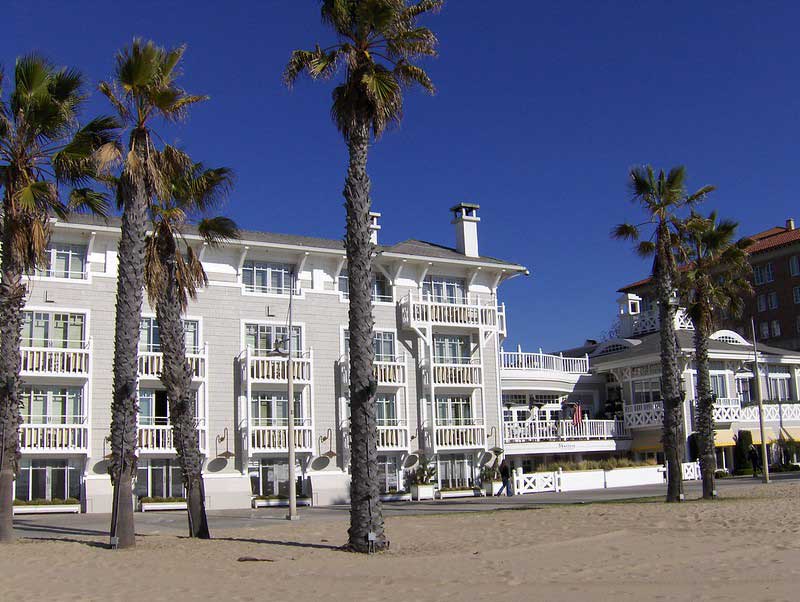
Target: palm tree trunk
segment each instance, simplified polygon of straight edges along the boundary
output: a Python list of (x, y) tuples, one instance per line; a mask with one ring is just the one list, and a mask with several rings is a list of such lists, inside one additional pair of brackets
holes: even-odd
[[(378, 478), (376, 409), (374, 399), (376, 385), (372, 371), (373, 355), (373, 322), (371, 301), (372, 253), (369, 225), (370, 197), (370, 183), (366, 168), (369, 140), (369, 128), (366, 120), (351, 132), (348, 140), (349, 164), (344, 191), (346, 214), (346, 234), (345, 241), (349, 282), (350, 392), (351, 416), (351, 505), (348, 549), (358, 552), (367, 552), (372, 548), (379, 551), (389, 546), (385, 535)], [(372, 547), (369, 539), (374, 538)]]
[[(20, 350), (22, 311), (25, 301), (26, 288), (22, 281), (21, 269), (10, 253), (3, 253), (1, 266), (2, 272), (2, 281), (0, 287), (0, 543), (11, 543), (16, 539), (13, 530), (13, 518), (14, 480), (19, 468), (20, 450), (19, 446), (20, 404)], [(10, 220), (6, 220), (3, 232), (3, 248), (12, 249)], [(9, 216), (10, 212), (6, 203), (5, 215)]]
[(143, 173), (153, 151), (147, 130), (136, 129), (131, 133), (130, 146), (132, 156), (127, 159), (119, 185), (123, 208), (121, 235), (118, 252), (118, 273), (116, 309), (111, 436), (112, 456), (109, 469), (114, 487), (115, 511), (112, 515), (111, 534), (117, 537), (117, 545), (121, 548), (134, 547), (135, 539), (132, 488), (132, 480), (136, 467), (136, 453), (138, 402), (137, 393), (139, 333), (144, 282), (144, 258), (149, 196)]
[[(698, 451), (702, 479), (703, 499), (714, 499), (715, 485), (716, 457), (714, 443), (713, 395), (710, 380), (708, 348), (710, 316), (710, 308), (702, 308), (695, 327), (694, 340), (697, 377), (696, 424)], [(703, 296), (702, 286), (698, 285), (696, 293)]]
[(191, 389), (192, 371), (186, 356), (186, 348), (175, 274), (175, 262), (172, 258), (165, 261), (167, 267), (166, 284), (163, 296), (158, 300), (156, 310), (164, 362), (161, 378), (167, 392), (174, 442), (187, 494), (189, 536), (210, 540), (210, 536), (205, 507), (204, 483), (202, 475), (203, 457), (200, 451), (198, 430), (195, 421), (195, 392)]
[(673, 286), (671, 266), (672, 257), (669, 245), (669, 234), (664, 224), (658, 229), (655, 277), (659, 304), (661, 363), (661, 385), (664, 410), (662, 440), (667, 467), (667, 502), (683, 501), (682, 467), (685, 441), (683, 425), (683, 399), (678, 362), (678, 348), (674, 325), (674, 319), (676, 308), (673, 296)]

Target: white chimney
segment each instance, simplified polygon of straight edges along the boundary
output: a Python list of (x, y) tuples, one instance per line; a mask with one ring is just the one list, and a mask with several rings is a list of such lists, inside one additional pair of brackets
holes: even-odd
[(454, 215), (452, 223), (456, 225), (456, 249), (461, 253), (468, 257), (479, 257), (478, 246), (478, 239), (477, 226), (480, 219), (477, 214), (480, 205), (468, 203), (461, 203), (450, 208)]
[(795, 230), (795, 223), (793, 218), (790, 218), (786, 220), (786, 230), (791, 231)]
[(382, 228), (379, 224), (379, 218), (381, 217), (381, 213), (375, 212), (369, 212), (370, 224), (370, 242), (375, 245), (379, 244), (378, 243), (378, 231)]

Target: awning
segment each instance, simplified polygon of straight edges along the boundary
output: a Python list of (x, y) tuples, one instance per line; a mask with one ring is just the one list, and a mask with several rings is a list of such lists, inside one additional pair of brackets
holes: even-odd
[(662, 433), (660, 429), (659, 430), (641, 431), (634, 431), (632, 437), (631, 450), (635, 452), (658, 452), (662, 451)]
[[(769, 444), (776, 442), (778, 438), (775, 432), (775, 429), (771, 427), (765, 427), (765, 431), (766, 443)], [(753, 429), (748, 429), (751, 433), (752, 437), (752, 441), (754, 445), (761, 445), (762, 442), (759, 428), (751, 428)]]
[(716, 429), (715, 432), (715, 436), (714, 440), (716, 448), (725, 447), (731, 447), (737, 445), (734, 436), (734, 432), (730, 429)]
[(791, 426), (789, 427), (783, 427), (782, 429), (783, 439), (790, 439), (796, 442), (800, 443), (800, 427)]

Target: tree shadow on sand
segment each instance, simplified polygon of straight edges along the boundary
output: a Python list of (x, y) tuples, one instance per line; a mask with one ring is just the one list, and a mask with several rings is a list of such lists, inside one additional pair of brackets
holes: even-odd
[(311, 543), (291, 541), (272, 540), (251, 538), (225, 537), (214, 537), (211, 539), (218, 541), (227, 541), (241, 543), (246, 543), (263, 544), (290, 547), (294, 547), (315, 549), (339, 551), (343, 549), (341, 546), (319, 543)]

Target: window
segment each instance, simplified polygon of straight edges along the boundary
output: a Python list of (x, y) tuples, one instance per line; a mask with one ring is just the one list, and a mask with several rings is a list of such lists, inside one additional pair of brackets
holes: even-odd
[(795, 255), (795, 256), (790, 257), (790, 270), (791, 276), (800, 276), (800, 256)]
[(46, 262), (44, 267), (35, 273), (39, 276), (44, 276), (63, 279), (76, 279), (81, 280), (87, 278), (86, 269), (86, 263), (87, 247), (82, 245), (69, 244), (63, 243), (52, 243), (46, 252)]
[(767, 296), (769, 309), (777, 309), (778, 307), (778, 296), (776, 292), (770, 292)]
[(769, 324), (768, 322), (762, 322), (759, 327), (760, 329), (761, 338), (763, 339), (765, 338), (769, 338), (770, 335)]
[[(140, 329), (139, 350), (141, 353), (148, 352), (161, 352), (159, 326), (155, 317), (142, 317), (140, 321)], [(195, 354), (200, 353), (199, 336), (199, 322), (196, 320), (183, 320), (184, 334), (186, 348), (186, 352), (190, 354)]]
[(712, 393), (715, 398), (728, 398), (727, 390), (727, 386), (726, 377), (724, 374), (711, 374), (710, 377)]
[(436, 401), (437, 423), (439, 426), (462, 425), (470, 425), (474, 424), (472, 413), (472, 407), (471, 398), (467, 396), (452, 396), (436, 395)]
[(21, 347), (69, 348), (74, 349), (84, 347), (84, 334), (85, 316), (81, 314), (53, 313), (30, 311), (25, 311), (23, 315), (23, 322)]
[(439, 303), (467, 304), (467, 290), (465, 282), (463, 279), (435, 276), (428, 276), (423, 283), (423, 299)]
[(139, 402), (139, 424), (143, 426), (163, 426), (169, 424), (169, 418), (168, 401), (166, 391), (162, 390), (148, 389), (140, 389), (138, 398)]
[[(288, 426), (288, 391), (261, 391), (252, 393), (251, 402), (251, 417), (253, 426)], [(304, 425), (304, 418), (301, 392), (294, 392), (294, 403), (295, 425), (300, 426)]]
[(140, 460), (137, 469), (137, 475), (135, 489), (135, 495), (140, 498), (149, 497), (166, 497), (185, 498), (185, 493), (180, 466), (175, 460), (156, 459)]
[(437, 462), (437, 472), (442, 487), (452, 489), (465, 488), (469, 488), (474, 485), (473, 478), (473, 460), (469, 455), (441, 454)]
[(774, 320), (771, 322), (772, 336), (775, 337), (779, 337), (781, 336), (781, 332), (780, 323), (778, 320)]
[(768, 263), (761, 266), (754, 266), (754, 282), (758, 285), (775, 281), (774, 280), (774, 273), (772, 263)]
[(441, 364), (467, 364), (471, 363), (471, 348), (469, 336), (454, 335), (434, 335), (433, 345), (434, 349), (434, 362)]
[[(288, 327), (268, 324), (245, 324), (245, 345), (251, 348), (256, 355), (265, 355), (275, 350), (284, 351), (288, 351)], [(292, 341), (292, 350), (295, 355), (302, 355), (303, 351), (302, 342), (302, 331), (300, 326), (293, 326)]]
[(797, 286), (793, 288), (793, 293), (794, 303), (796, 304), (800, 304), (800, 286)]
[(21, 415), (24, 423), (35, 424), (82, 424), (85, 419), (82, 402), (82, 388), (78, 387), (43, 386), (23, 386), (21, 394), (22, 402)]
[[(373, 302), (385, 302), (389, 303), (393, 302), (393, 291), (388, 279), (382, 274), (374, 274), (372, 280), (371, 294)], [(349, 299), (349, 277), (344, 269), (338, 278), (338, 289), (345, 299)]]
[(742, 404), (749, 404), (753, 397), (752, 393), (753, 381), (752, 377), (736, 377), (736, 382), (737, 396)]
[(790, 375), (787, 373), (777, 373), (779, 374), (769, 373), (767, 381), (767, 391), (768, 399), (774, 401), (786, 401), (791, 399), (790, 384)]
[[(249, 469), (252, 493), (257, 496), (272, 497), (281, 497), (285, 498), (289, 496), (288, 483), (289, 472), (288, 463), (285, 459), (262, 458), (260, 462), (251, 463)], [(303, 494), (302, 487), (303, 483), (301, 466), (298, 461), (296, 465), (296, 492), (298, 496)]]
[(401, 480), (401, 465), (396, 455), (378, 455), (378, 476), (381, 493), (393, 493), (403, 489), (403, 484)]
[(635, 404), (656, 402), (662, 400), (660, 379), (649, 379), (647, 380), (641, 380), (632, 382), (633, 390), (633, 403)]
[(288, 295), (291, 284), (293, 266), (289, 264), (273, 263), (253, 261), (245, 261), (242, 270), (242, 281), (247, 291), (252, 292)]
[(395, 394), (380, 392), (376, 394), (375, 404), (376, 402), (376, 418), (378, 426), (397, 426), (398, 422), (396, 398)]
[(758, 310), (759, 312), (763, 312), (767, 310), (767, 302), (766, 295), (761, 294), (763, 295), (758, 295), (757, 300), (757, 304)]
[(72, 499), (79, 500), (81, 496), (81, 471), (78, 460), (50, 459), (21, 459), (20, 464), (20, 470), (15, 481), (15, 498), (27, 502), (38, 500), (47, 501)]
[(392, 362), (396, 361), (395, 348), (395, 336), (393, 332), (381, 331), (376, 331), (373, 336), (373, 342), (375, 357), (375, 361), (384, 362)]

